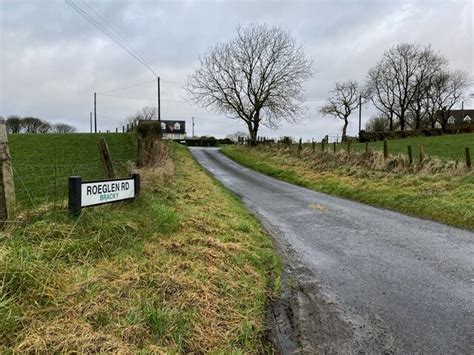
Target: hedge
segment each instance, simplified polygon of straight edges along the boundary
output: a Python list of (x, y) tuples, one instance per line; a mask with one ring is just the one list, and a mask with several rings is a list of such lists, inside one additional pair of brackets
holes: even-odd
[(433, 129), (421, 129), (415, 130), (393, 131), (383, 131), (369, 132), (363, 131), (365, 130), (360, 131), (359, 140), (361, 142), (368, 142), (379, 141), (387, 139), (396, 139), (409, 137), (426, 136), (438, 136), (443, 134), (442, 129), (437, 128)]

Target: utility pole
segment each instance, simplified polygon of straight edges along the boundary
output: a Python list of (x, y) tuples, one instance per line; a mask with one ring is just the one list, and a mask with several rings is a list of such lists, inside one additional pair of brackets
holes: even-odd
[(94, 92), (94, 132), (97, 133), (97, 119), (96, 102), (96, 92)]
[(92, 120), (92, 112), (90, 112), (90, 133), (93, 133)]
[(158, 122), (162, 121), (161, 120), (161, 114), (160, 91), (160, 77), (157, 77), (157, 114)]
[(460, 132), (461, 134), (463, 129), (464, 111), (464, 101), (462, 101), (461, 108), (461, 113), (460, 128)]
[(194, 121), (194, 117), (192, 117), (192, 137), (193, 139), (195, 135), (194, 134), (194, 128), (195, 124)]
[(360, 139), (361, 125), (361, 106), (362, 104), (361, 99), (361, 95), (359, 95), (359, 137)]

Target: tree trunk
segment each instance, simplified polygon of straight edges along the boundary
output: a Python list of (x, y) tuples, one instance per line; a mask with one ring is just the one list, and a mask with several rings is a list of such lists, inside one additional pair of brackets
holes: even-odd
[(344, 123), (342, 131), (342, 136), (341, 141), (344, 142), (345, 142), (347, 137), (346, 138), (346, 133), (348, 124), (348, 120), (346, 117), (344, 120)]
[(400, 130), (403, 131), (405, 130), (405, 113), (403, 112), (401, 112), (400, 117)]
[(393, 131), (393, 113), (390, 113), (389, 120), (389, 131)]

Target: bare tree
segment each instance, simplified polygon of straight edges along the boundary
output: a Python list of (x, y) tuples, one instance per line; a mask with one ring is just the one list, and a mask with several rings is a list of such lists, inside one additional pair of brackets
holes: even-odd
[(6, 126), (9, 133), (20, 133), (21, 131), (22, 126), (21, 117), (16, 115), (11, 115), (13, 116), (9, 116), (6, 121)]
[(22, 129), (23, 128), (26, 133), (38, 133), (40, 128), (43, 124), (43, 120), (33, 117), (26, 117), (21, 120)]
[(423, 107), (422, 102), (425, 95), (426, 83), (438, 72), (447, 66), (447, 61), (441, 56), (433, 51), (430, 46), (422, 46), (418, 44), (402, 43), (386, 51), (382, 59), (374, 68), (369, 71), (367, 86), (372, 96), (372, 101), (377, 108), (387, 116), (390, 122), (390, 129), (393, 129), (394, 124), (393, 120), (395, 116), (398, 119), (401, 131), (405, 129), (407, 124), (407, 117), (411, 111), (415, 127), (419, 127), (422, 121), (422, 117)]
[(467, 73), (461, 70), (448, 70), (437, 73), (430, 82), (425, 100), (425, 108), (428, 113), (430, 124), (433, 129), (437, 121), (440, 124), (442, 129), (445, 130), (450, 116), (451, 109), (461, 100), (467, 89), (470, 85), (470, 81)]
[(250, 137), (253, 141), (257, 138), (258, 128), (262, 125), (272, 128), (277, 127), (281, 120), (296, 122), (302, 113), (302, 94), (304, 81), (312, 76), (311, 61), (306, 58), (302, 47), (297, 45), (295, 41), (288, 32), (278, 27), (271, 27), (264, 25), (251, 25), (248, 27), (238, 28), (236, 38), (226, 43), (221, 43), (210, 49), (200, 57), (200, 66), (188, 79), (186, 86), (190, 99), (200, 106), (214, 109), (219, 112), (228, 114), (230, 118), (243, 120), (248, 128)]
[(41, 125), (37, 128), (37, 133), (47, 133), (52, 130), (53, 127), (52, 126), (49, 122), (42, 120), (42, 121)]
[(344, 121), (342, 132), (342, 141), (346, 141), (346, 135), (348, 123), (348, 119), (353, 110), (355, 110), (359, 105), (359, 91), (357, 82), (352, 81), (341, 83), (336, 83), (335, 90), (331, 91), (331, 95), (328, 99), (326, 104), (320, 108), (320, 112), (325, 116), (329, 115), (340, 119)]
[(157, 118), (157, 107), (145, 106), (134, 114), (128, 117), (127, 118), (125, 124), (130, 124), (135, 123), (140, 120), (153, 120)]
[(394, 123), (396, 103), (396, 98), (394, 94), (394, 89), (393, 78), (387, 65), (381, 62), (369, 71), (367, 82), (367, 88), (366, 90), (374, 106), (387, 118), (389, 125), (389, 129), (390, 131), (394, 129)]
[(76, 131), (76, 128), (68, 124), (62, 123), (56, 123), (54, 126), (54, 131), (58, 133), (72, 133)]

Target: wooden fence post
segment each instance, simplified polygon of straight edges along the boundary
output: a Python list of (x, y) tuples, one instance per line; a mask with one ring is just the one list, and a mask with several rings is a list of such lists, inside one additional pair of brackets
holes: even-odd
[(407, 146), (408, 154), (409, 165), (412, 165), (413, 164), (413, 160), (412, 149), (411, 145), (409, 145)]
[(321, 148), (323, 153), (325, 150), (325, 140), (323, 139), (321, 143)]
[(336, 142), (333, 142), (333, 152), (336, 153)]
[(465, 150), (466, 166), (469, 168), (471, 168), (471, 158), (470, 147), (466, 147)]
[(423, 145), (420, 145), (419, 148), (419, 163), (422, 164), (424, 160), (424, 150)]
[(98, 143), (99, 152), (104, 168), (105, 171), (108, 178), (112, 179), (116, 177), (110, 153), (105, 138), (101, 137)]
[(387, 139), (384, 139), (383, 144), (383, 151), (384, 159), (387, 159), (388, 157), (388, 143)]
[(0, 193), (0, 228), (5, 227), (6, 223), (1, 223), (6, 221), (14, 215), (15, 211), (15, 193), (13, 177), (12, 163), (8, 145), (7, 131), (5, 122), (0, 122)]
[(312, 142), (312, 151), (315, 152), (315, 142), (313, 137)]
[(301, 152), (302, 150), (302, 138), (299, 139), (298, 147), (298, 151)]

